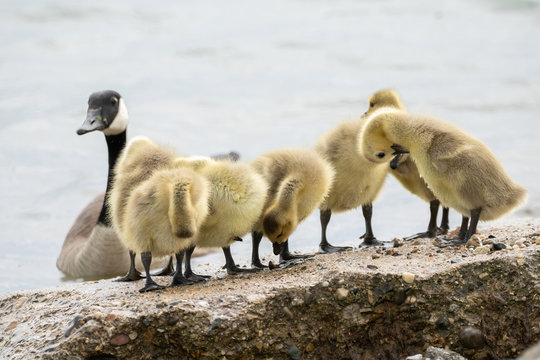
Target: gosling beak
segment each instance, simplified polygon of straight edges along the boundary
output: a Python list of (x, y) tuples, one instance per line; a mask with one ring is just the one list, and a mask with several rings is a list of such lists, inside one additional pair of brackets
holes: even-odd
[(235, 236), (234, 239), (236, 241), (242, 242), (243, 240), (241, 237)]
[(108, 124), (106, 120), (102, 116), (102, 108), (101, 108), (88, 109), (86, 119), (79, 129), (78, 129), (76, 134), (81, 135), (97, 130), (102, 130), (107, 128)]
[(281, 252), (283, 245), (284, 244), (274, 243), (273, 244), (273, 251), (274, 255), (279, 255)]
[(394, 170), (398, 167), (400, 159), (402, 155), (403, 154), (398, 154), (391, 160), (390, 165), (390, 167), (393, 171)]
[(409, 151), (401, 146), (402, 145), (394, 144), (390, 147), (394, 150), (394, 153), (391, 155), (405, 154), (409, 153)]

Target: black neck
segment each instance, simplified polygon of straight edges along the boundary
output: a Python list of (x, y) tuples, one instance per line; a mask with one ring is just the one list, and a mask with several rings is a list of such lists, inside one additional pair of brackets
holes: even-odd
[(97, 223), (107, 226), (112, 226), (111, 221), (109, 217), (109, 207), (108, 203), (109, 197), (109, 192), (112, 185), (114, 173), (113, 172), (116, 162), (119, 157), (121, 152), (125, 146), (126, 142), (126, 131), (124, 131), (117, 135), (113, 135), (105, 136), (108, 148), (108, 158), (109, 164), (107, 185), (106, 190), (104, 202), (101, 212), (98, 219)]

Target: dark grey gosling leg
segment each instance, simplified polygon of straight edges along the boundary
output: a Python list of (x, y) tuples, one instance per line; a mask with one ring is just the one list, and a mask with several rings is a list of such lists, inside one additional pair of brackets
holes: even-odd
[(281, 245), (279, 261), (281, 263), (279, 264), (294, 260), (311, 258), (315, 256), (313, 255), (304, 255), (302, 254), (298, 255), (294, 255), (290, 253), (288, 243), (288, 239)]
[(463, 241), (465, 244), (476, 232), (478, 223), (482, 208), (476, 208), (478, 209), (473, 209), (471, 212), (471, 218), (469, 226), (467, 232)]
[(130, 259), (130, 267), (126, 275), (118, 279), (117, 279), (113, 281), (120, 282), (126, 282), (135, 281), (143, 278), (140, 273), (135, 267), (135, 256), (136, 254), (132, 251), (130, 249), (129, 253)]
[(141, 253), (141, 260), (143, 264), (145, 271), (146, 275), (146, 279), (145, 286), (138, 291), (141, 292), (145, 292), (163, 289), (164, 287), (159, 285), (156, 283), (151, 279), (150, 268), (151, 263), (152, 259), (152, 255), (151, 252), (143, 252), (145, 253)]
[(207, 281), (205, 280), (209, 278), (212, 276), (204, 275), (200, 275), (196, 274), (192, 271), (191, 264), (191, 257), (195, 248), (195, 246), (193, 246), (189, 248), (185, 251), (186, 260), (185, 258), (185, 270), (184, 274), (186, 278), (194, 282), (202, 282)]
[(225, 256), (226, 261), (226, 265), (225, 266), (228, 274), (231, 275), (235, 275), (239, 273), (251, 273), (257, 271), (257, 269), (244, 269), (237, 267), (231, 254), (230, 247), (223, 247), (222, 249)]
[(267, 269), (268, 267), (267, 265), (263, 265), (260, 260), (259, 251), (259, 246), (261, 241), (263, 237), (263, 233), (261, 232), (256, 231), (252, 231), (251, 235), (252, 237), (252, 254), (251, 265), (252, 269)]
[(462, 221), (459, 233), (458, 234), (457, 238), (452, 238), (440, 237), (437, 239), (443, 243), (438, 246), (440, 247), (455, 246), (459, 246), (465, 244), (466, 244), (467, 240), (465, 239), (466, 237), (468, 227), (469, 219), (468, 217), (462, 216)]
[(185, 251), (184, 250), (175, 254), (176, 258), (177, 266), (177, 270), (174, 275), (170, 286), (177, 286), (190, 285), (194, 283), (195, 282), (185, 277), (184, 276), (182, 272), (182, 264)]
[(383, 244), (375, 238), (373, 234), (371, 223), (372, 215), (372, 204), (367, 204), (362, 206), (362, 210), (365, 221), (366, 233), (365, 231), (364, 237), (363, 235), (364, 240), (360, 246), (375, 246)]
[(427, 231), (425, 232), (415, 234), (402, 239), (406, 241), (418, 238), (432, 238), (436, 236), (437, 230), (437, 216), (440, 203), (438, 200), (432, 200), (430, 203), (430, 219)]
[(173, 258), (174, 257), (170, 256), (167, 265), (156, 273), (152, 275), (155, 276), (164, 276), (173, 275), (175, 272), (173, 264)]
[(352, 247), (346, 246), (342, 247), (338, 246), (333, 246), (328, 242), (326, 233), (328, 224), (330, 220), (332, 212), (330, 208), (326, 210), (320, 210), (321, 235), (321, 240), (319, 246), (319, 253), (332, 253), (345, 251), (353, 248)]
[(443, 235), (447, 233), (449, 229), (449, 208), (445, 207), (443, 207), (443, 209), (441, 223), (439, 230), (439, 235)]

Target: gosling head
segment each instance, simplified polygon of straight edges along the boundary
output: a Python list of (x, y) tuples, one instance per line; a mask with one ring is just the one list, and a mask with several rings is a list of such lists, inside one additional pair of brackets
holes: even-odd
[(402, 102), (397, 92), (391, 89), (383, 89), (371, 95), (369, 99), (369, 108), (365, 114), (370, 114), (376, 110), (384, 107), (388, 107), (404, 111), (405, 107)]
[(265, 236), (269, 238), (274, 245), (274, 252), (276, 251), (276, 247), (280, 244), (284, 243), (289, 237), (295, 229), (297, 225), (296, 218), (290, 214), (286, 214), (281, 212), (274, 209), (266, 213), (263, 219), (263, 231)]
[(128, 121), (128, 112), (122, 97), (118, 92), (111, 90), (105, 90), (91, 94), (88, 101), (88, 109), (86, 119), (80, 128), (77, 132), (78, 136), (97, 130), (101, 131), (107, 136), (120, 134), (126, 130)]

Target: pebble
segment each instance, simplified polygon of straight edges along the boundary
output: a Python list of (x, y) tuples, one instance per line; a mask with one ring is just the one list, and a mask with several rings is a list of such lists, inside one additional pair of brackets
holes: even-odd
[(297, 346), (293, 344), (294, 345), (290, 346), (287, 352), (290, 357), (295, 360), (296, 360), (300, 359), (301, 355), (300, 351)]
[(324, 287), (328, 287), (329, 286), (329, 282), (328, 281), (324, 281), (321, 285)]
[(406, 360), (422, 360), (424, 359), (422, 354), (417, 354), (415, 355), (414, 355), (406, 357)]
[(514, 245), (513, 244), (512, 249), (515, 250), (519, 249), (519, 245)]
[(379, 268), (378, 267), (374, 265), (369, 264), (368, 266), (367, 264), (367, 268), (374, 270)]
[(335, 297), (338, 300), (343, 300), (347, 298), (349, 292), (350, 291), (344, 288), (339, 288), (336, 290)]
[(492, 245), (494, 250), (497, 251), (504, 249), (507, 247), (504, 243), (493, 243), (493, 245)]
[(491, 251), (491, 247), (486, 245), (485, 246), (481, 246), (476, 248), (473, 252), (476, 255), (482, 254), (486, 254), (490, 252)]
[(15, 328), (18, 324), (18, 322), (16, 321), (11, 322), (4, 330), (7, 331), (9, 331)]
[(313, 343), (310, 343), (306, 346), (305, 351), (308, 352), (312, 352), (314, 350), (314, 346)]
[(462, 345), (467, 348), (472, 349), (478, 349), (484, 346), (484, 340), (482, 332), (478, 329), (470, 327), (465, 327), (460, 333), (459, 338)]
[(122, 334), (118, 334), (114, 336), (113, 336), (110, 341), (110, 344), (114, 346), (119, 346), (127, 344), (130, 340), (130, 338), (128, 335)]
[(479, 276), (480, 279), (483, 280), (489, 277), (489, 274), (485, 272), (483, 274), (482, 272)]
[(535, 242), (536, 245), (540, 245), (540, 237), (536, 239)]
[(467, 247), (473, 247), (475, 248), (481, 246), (481, 243), (479, 237), (475, 235), (474, 235), (467, 241), (466, 246)]
[(402, 275), (403, 280), (407, 283), (413, 283), (415, 279), (415, 275), (411, 273), (407, 272), (403, 272)]
[(264, 342), (261, 341), (257, 342), (256, 346), (259, 352), (261, 352), (263, 347), (263, 343)]
[(130, 332), (128, 336), (129, 336), (130, 340), (135, 340), (138, 336), (137, 332), (133, 331), (134, 332)]
[(373, 254), (372, 257), (372, 259), (376, 259), (380, 258), (380, 255), (376, 254)]

